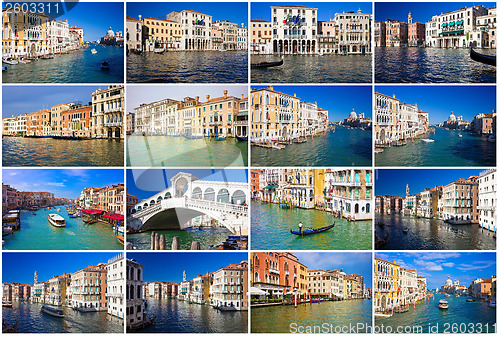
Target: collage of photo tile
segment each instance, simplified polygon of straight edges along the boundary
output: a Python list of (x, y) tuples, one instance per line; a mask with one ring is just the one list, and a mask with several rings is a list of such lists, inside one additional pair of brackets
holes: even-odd
[(496, 2), (370, 2), (340, 1), (293, 2), (237, 1), (213, 2), (56, 0), (2, 3), (2, 244), (2, 333), (112, 333), (117, 334), (140, 333), (348, 333), (353, 334), (496, 333), (496, 206), (497, 202), (496, 161)]

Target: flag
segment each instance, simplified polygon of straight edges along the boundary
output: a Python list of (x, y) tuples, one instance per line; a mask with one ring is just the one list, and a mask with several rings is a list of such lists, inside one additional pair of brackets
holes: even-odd
[(198, 22), (198, 18), (196, 18), (195, 23), (198, 24), (199, 20)]

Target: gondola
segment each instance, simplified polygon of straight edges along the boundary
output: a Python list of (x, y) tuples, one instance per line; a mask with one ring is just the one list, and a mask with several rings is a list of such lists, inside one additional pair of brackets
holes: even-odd
[(472, 43), (470, 45), (470, 56), (472, 60), (486, 64), (494, 66), (496, 66), (496, 56), (487, 55), (481, 54), (473, 50)]
[(301, 231), (303, 232), (290, 230), (291, 233), (297, 235), (308, 235), (315, 234), (326, 231), (334, 227), (335, 223), (334, 224), (316, 229), (309, 229), (303, 230)]
[(251, 63), (251, 69), (260, 69), (273, 67), (280, 66), (284, 63), (283, 59), (280, 59), (280, 61), (270, 62), (269, 62)]
[(247, 141), (248, 139), (248, 137), (246, 136), (236, 136), (237, 139), (241, 141)]

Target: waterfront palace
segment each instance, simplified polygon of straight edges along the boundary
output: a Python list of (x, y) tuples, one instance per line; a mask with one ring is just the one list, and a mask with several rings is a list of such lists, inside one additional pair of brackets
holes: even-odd
[(251, 252), (251, 287), (258, 289), (250, 295), (258, 295), (267, 299), (283, 299), (286, 295), (291, 293), (296, 295), (305, 300), (318, 297), (339, 300), (358, 299), (371, 297), (371, 289), (365, 286), (363, 276), (356, 274), (346, 274), (343, 269), (337, 270), (307, 269), (309, 268), (299, 261), (297, 257), (290, 252)]
[(374, 28), (374, 43), (376, 47), (388, 47), (421, 46), (443, 48), (468, 48), (471, 43), (474, 47), (483, 48), (496, 48), (496, 8), (486, 8), (483, 4), (470, 7), (466, 7), (432, 16), (431, 20), (424, 23), (417, 22), (413, 22), (411, 12), (409, 13), (407, 22), (402, 22), (388, 18), (384, 21), (375, 21)]
[(37, 272), (34, 273), (34, 285), (17, 283), (3, 283), (2, 301), (29, 301), (33, 303), (49, 304), (56, 306), (65, 306), (86, 311), (106, 311), (111, 315), (124, 320), (124, 312), (123, 308), (125, 304), (123, 300), (124, 289), (123, 284), (123, 277), (125, 270), (123, 263), (123, 253), (111, 259), (106, 263), (99, 263), (94, 266), (88, 266), (72, 273), (65, 273), (59, 276), (55, 275), (47, 281), (42, 282), (38, 280)]
[(83, 29), (75, 26), (69, 26), (68, 20), (58, 20), (50, 19), (47, 15), (34, 12), (11, 9), (2, 9), (2, 20), (3, 24), (2, 37), (2, 55), (5, 57), (11, 57), (15, 58), (20, 56), (29, 57), (37, 57), (42, 55), (67, 52), (73, 50), (78, 49), (83, 45), (84, 33)]
[(374, 259), (374, 308), (376, 312), (383, 312), (403, 306), (409, 305), (425, 299), (427, 295), (427, 280), (425, 277), (418, 275), (417, 270), (405, 269), (395, 261), (393, 262), (387, 261), (375, 256)]
[(2, 183), (2, 214), (6, 214), (9, 210), (24, 209), (29, 208), (34, 206), (39, 207), (52, 207), (58, 205), (68, 205), (73, 203), (74, 199), (60, 198), (56, 198), (52, 192), (36, 192), (28, 191), (22, 192), (8, 185)]
[(148, 297), (163, 299), (171, 298), (198, 304), (202, 304), (218, 307), (230, 307), (236, 310), (248, 310), (248, 261), (243, 261), (223, 267), (213, 272), (208, 272), (203, 275), (199, 274), (191, 280), (187, 280), (185, 270), (183, 273), (183, 279), (181, 283), (163, 281), (147, 282), (143, 282), (143, 266), (134, 260), (127, 259), (127, 327), (141, 323), (146, 319), (147, 308), (144, 303)]
[(318, 9), (300, 5), (281, 5), (279, 6), (271, 6), (271, 21), (259, 19), (251, 21), (251, 33), (250, 38), (251, 50), (253, 54), (333, 54), (367, 54), (372, 52), (371, 45), (372, 15), (364, 13), (360, 10), (340, 13), (335, 13), (334, 18), (327, 21), (318, 21)]
[(107, 88), (103, 89), (98, 89), (92, 93), (92, 101), (87, 104), (82, 104), (81, 102), (61, 103), (48, 108), (42, 109), (36, 112), (31, 112), (16, 116), (3, 118), (3, 136), (47, 137), (93, 138), (110, 139), (114, 138), (119, 139), (124, 139), (123, 128), (124, 104), (124, 85), (111, 85)]
[(311, 103), (302, 101), (295, 94), (291, 95), (280, 92), (274, 90), (272, 86), (262, 89), (252, 89), (250, 98), (251, 116), (251, 124), (250, 135), (252, 141), (283, 140), (290, 140), (295, 138), (311, 136), (326, 131), (328, 126), (328, 111), (317, 106), (317, 103)]
[(184, 10), (180, 11), (174, 11), (167, 14), (165, 19), (138, 16), (138, 19), (128, 16), (126, 18), (126, 32), (127, 46), (128, 50), (149, 51), (147, 52), (170, 50), (188, 50), (197, 51), (220, 50), (247, 50), (247, 28), (244, 27), (243, 22), (240, 27), (235, 23), (224, 20), (212, 22), (212, 16), (207, 14), (192, 10)]
[(352, 220), (368, 220), (373, 218), (372, 213), (373, 178), (372, 170), (360, 169), (347, 169), (343, 170), (329, 169), (315, 169), (301, 168), (289, 169), (277, 168), (275, 169), (257, 169), (251, 171), (251, 191), (253, 199), (280, 204), (284, 203), (297, 207), (307, 209), (319, 209), (336, 213), (341, 217)]
[(200, 101), (199, 97), (186, 97), (181, 101), (167, 98), (159, 101), (146, 104), (142, 104), (134, 109), (133, 118), (131, 113), (127, 115), (127, 120), (133, 121), (133, 126), (131, 130), (127, 130), (128, 133), (136, 132), (146, 135), (162, 135), (196, 137), (247, 137), (248, 123), (248, 98), (244, 98), (243, 93), (241, 98), (228, 95), (228, 91), (224, 89), (223, 96), (217, 97), (206, 96), (206, 102)]
[(387, 195), (381, 196), (376, 196), (375, 203), (375, 212), (380, 213), (400, 213), (410, 216), (441, 219), (450, 223), (465, 224), (479, 224), (480, 227), (496, 232), (495, 212), (496, 208), (495, 195), (495, 176), (496, 170), (488, 170), (481, 172), (479, 176), (471, 176), (467, 178), (462, 178), (442, 186), (436, 186), (432, 188), (427, 188), (419, 193), (411, 195), (408, 184), (406, 188), (406, 197), (391, 196)]

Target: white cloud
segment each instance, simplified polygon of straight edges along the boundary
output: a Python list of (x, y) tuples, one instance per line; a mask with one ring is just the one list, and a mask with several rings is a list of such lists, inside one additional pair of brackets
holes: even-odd
[(442, 263), (443, 266), (448, 267), (454, 267), (455, 264), (451, 262), (447, 263)]
[(457, 265), (457, 269), (464, 271), (475, 270), (479, 270), (487, 268), (491, 266), (495, 265), (495, 261), (478, 261), (473, 264), (475, 265), (467, 264), (460, 264), (458, 267)]
[(54, 183), (48, 182), (49, 183), (45, 183), (50, 186), (61, 187), (65, 187), (65, 184), (62, 182), (58, 183)]

